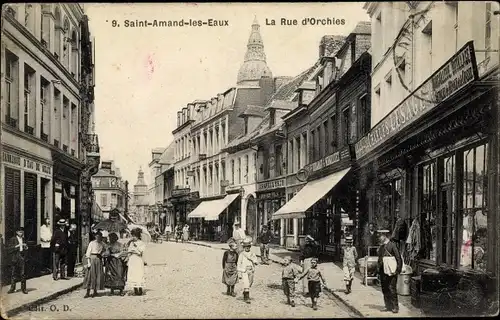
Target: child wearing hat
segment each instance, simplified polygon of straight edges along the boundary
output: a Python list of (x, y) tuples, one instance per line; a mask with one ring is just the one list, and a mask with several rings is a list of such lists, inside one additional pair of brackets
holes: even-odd
[(300, 275), (300, 273), (292, 262), (292, 257), (288, 256), (284, 258), (283, 263), (284, 267), (282, 271), (282, 285), (284, 293), (287, 298), (287, 303), (294, 307), (295, 307), (295, 300), (294, 302), (295, 294), (295, 282), (296, 278)]
[(311, 258), (311, 267), (302, 274), (299, 278), (295, 280), (297, 283), (305, 277), (307, 276), (308, 282), (308, 290), (311, 298), (312, 304), (312, 308), (317, 311), (317, 301), (319, 297), (321, 290), (321, 283), (325, 287), (327, 286), (325, 281), (321, 273), (317, 268), (318, 258)]
[(238, 259), (237, 268), (239, 276), (243, 283), (243, 293), (244, 301), (249, 304), (250, 302), (250, 297), (249, 293), (251, 285), (253, 284), (255, 267), (258, 263), (257, 257), (251, 250), (251, 245), (252, 239), (246, 238), (242, 243), (243, 249), (244, 251), (240, 253)]
[(351, 292), (352, 281), (353, 281), (356, 263), (357, 257), (357, 253), (356, 249), (353, 245), (353, 240), (352, 236), (346, 236), (346, 245), (343, 249), (343, 262), (344, 280), (346, 285), (346, 289), (345, 293), (348, 294)]
[(223, 273), (222, 277), (222, 281), (227, 287), (227, 295), (236, 296), (234, 291), (234, 287), (238, 279), (238, 275), (237, 264), (238, 260), (237, 245), (234, 239), (230, 238), (228, 241), (229, 249), (225, 251), (223, 256), (222, 263)]

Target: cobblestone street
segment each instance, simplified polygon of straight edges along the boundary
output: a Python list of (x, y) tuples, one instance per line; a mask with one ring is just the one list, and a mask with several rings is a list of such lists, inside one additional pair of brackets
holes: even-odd
[(86, 290), (81, 289), (65, 295), (46, 304), (40, 305), (37, 309), (19, 314), (15, 318), (45, 319), (50, 318), (66, 319), (111, 318), (248, 318), (256, 317), (263, 318), (346, 317), (354, 317), (347, 308), (330, 294), (322, 294), (317, 312), (311, 309), (309, 299), (303, 298), (300, 294), (295, 308), (288, 306), (281, 288), (281, 267), (274, 263), (270, 265), (259, 265), (256, 274), (256, 278), (251, 293), (252, 302), (249, 306), (242, 301), (241, 288), (238, 284), (236, 288), (238, 294), (236, 298), (225, 295), (225, 287), (221, 282), (221, 262), (223, 251), (194, 245), (169, 242), (161, 244), (149, 244), (145, 258), (148, 264), (146, 268), (146, 278), (147, 286), (144, 296), (109, 296), (109, 291), (104, 291), (96, 298), (83, 299)]

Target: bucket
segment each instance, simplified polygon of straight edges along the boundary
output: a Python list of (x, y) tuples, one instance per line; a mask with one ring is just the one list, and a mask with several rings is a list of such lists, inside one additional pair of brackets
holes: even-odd
[(411, 291), (410, 289), (411, 273), (402, 273), (398, 275), (397, 284), (397, 293), (402, 296), (409, 296)]

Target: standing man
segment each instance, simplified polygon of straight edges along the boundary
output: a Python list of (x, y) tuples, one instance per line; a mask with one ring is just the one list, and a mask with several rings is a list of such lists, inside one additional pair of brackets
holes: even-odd
[(42, 252), (43, 265), (44, 267), (47, 271), (51, 271), (51, 257), (50, 244), (52, 237), (52, 230), (50, 224), (50, 219), (47, 217), (42, 225), (40, 229), (40, 237)]
[(366, 257), (369, 253), (369, 247), (376, 246), (378, 246), (378, 236), (373, 222), (368, 223), (368, 229), (366, 230), (365, 228), (364, 241), (364, 246), (365, 244), (364, 251)]
[(166, 241), (168, 242), (170, 238), (171, 232), (172, 234), (172, 229), (170, 225), (171, 224), (167, 224), (165, 228), (164, 232), (166, 236)]
[(272, 237), (273, 239), (273, 234), (269, 229), (267, 225), (263, 225), (262, 228), (261, 234), (259, 237), (261, 256), (262, 264), (270, 265), (269, 264), (269, 242), (270, 244)]
[(68, 235), (65, 228), (67, 222), (63, 219), (58, 220), (58, 229), (56, 229), (53, 235), (51, 242), (51, 246), (53, 253), (53, 279), (57, 281), (58, 279), (58, 271), (59, 271), (61, 279), (67, 279), (65, 275), (66, 259), (68, 247)]
[[(384, 312), (389, 312), (398, 313), (399, 309), (397, 289), (397, 282), (398, 274), (401, 273), (403, 262), (399, 251), (396, 244), (388, 239), (389, 231), (387, 230), (379, 230), (380, 244), (378, 252), (378, 266), (385, 306)], [(384, 269), (384, 257), (395, 257), (397, 266), (394, 274), (385, 274)]]
[(240, 253), (244, 250), (243, 249), (242, 242), (247, 238), (243, 229), (241, 229), (240, 224), (239, 222), (235, 222), (234, 226), (233, 235), (232, 235), (237, 244), (237, 252)]
[(71, 224), (70, 227), (68, 234), (68, 244), (67, 267), (67, 276), (70, 277), (74, 277), (74, 272), (76, 261), (77, 252), (78, 244), (78, 240), (77, 229), (76, 224)]
[(16, 235), (10, 239), (7, 245), (8, 252), (10, 257), (11, 277), (11, 286), (8, 292), (10, 294), (15, 292), (16, 284), (16, 269), (19, 274), (19, 276), (21, 283), (21, 289), (24, 294), (27, 294), (25, 272), (25, 254), (28, 249), (28, 247), (24, 239), (24, 229), (20, 226), (16, 231)]

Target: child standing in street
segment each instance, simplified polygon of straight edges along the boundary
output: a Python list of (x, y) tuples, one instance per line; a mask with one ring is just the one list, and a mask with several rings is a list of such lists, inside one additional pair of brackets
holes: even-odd
[(284, 292), (287, 298), (287, 303), (294, 307), (295, 307), (295, 280), (300, 274), (296, 267), (291, 263), (292, 261), (291, 257), (288, 256), (284, 258), (284, 267), (282, 271), (282, 284)]
[(223, 256), (222, 263), (223, 270), (222, 281), (227, 287), (227, 295), (236, 296), (234, 289), (236, 283), (238, 279), (238, 269), (237, 271), (238, 254), (236, 251), (237, 245), (233, 238), (228, 239), (229, 250), (225, 251)]
[(238, 259), (237, 268), (239, 276), (243, 283), (243, 293), (244, 301), (248, 304), (250, 304), (250, 297), (249, 293), (251, 285), (253, 284), (255, 267), (258, 263), (257, 256), (251, 252), (251, 245), (252, 239), (246, 238), (242, 244), (244, 251), (240, 253)]
[(327, 286), (325, 281), (321, 273), (317, 268), (318, 258), (312, 258), (311, 263), (311, 267), (307, 270), (296, 280), (296, 284), (305, 277), (307, 276), (308, 282), (308, 288), (312, 303), (312, 308), (317, 311), (317, 301), (319, 297), (321, 290), (321, 283), (325, 287)]
[(352, 236), (347, 236), (345, 242), (346, 240), (346, 246), (343, 250), (343, 262), (344, 280), (346, 285), (346, 289), (345, 293), (348, 294), (351, 292), (352, 281), (353, 281), (356, 263), (357, 257), (357, 253), (356, 249), (353, 245), (353, 240)]

